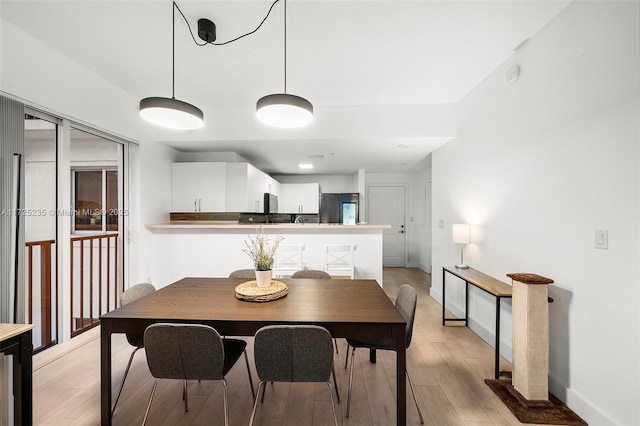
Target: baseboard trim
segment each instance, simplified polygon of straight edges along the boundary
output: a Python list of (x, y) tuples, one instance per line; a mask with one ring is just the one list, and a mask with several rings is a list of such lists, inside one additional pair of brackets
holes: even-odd
[(598, 406), (562, 383), (551, 375), (549, 375), (549, 391), (589, 423), (593, 425), (620, 425), (625, 423), (612, 418), (608, 415), (597, 408)]
[[(471, 317), (469, 317), (467, 322), (470, 329), (476, 333), (479, 337), (493, 348), (495, 343), (495, 335), (493, 331), (486, 328), (480, 323), (476, 321)], [(449, 300), (447, 302), (447, 310), (457, 317), (460, 318), (464, 316), (464, 311), (461, 306)], [(501, 340), (500, 343), (500, 355), (510, 362), (512, 362), (512, 347), (508, 344)], [(442, 305), (442, 294), (432, 286), (429, 294)]]
[(33, 356), (33, 371), (35, 371), (54, 361), (68, 353), (100, 337), (100, 327), (93, 327), (93, 328), (65, 342), (53, 346)]

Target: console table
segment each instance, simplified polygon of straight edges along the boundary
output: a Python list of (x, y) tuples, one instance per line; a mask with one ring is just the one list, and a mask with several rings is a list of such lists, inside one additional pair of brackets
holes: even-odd
[[(499, 367), (500, 353), (500, 303), (503, 298), (512, 298), (512, 290), (511, 286), (472, 268), (462, 269), (444, 266), (443, 269), (442, 302), (442, 325), (450, 321), (464, 321), (466, 327), (468, 321), (469, 285), (472, 285), (495, 297), (496, 303), (496, 307), (495, 344), (494, 378), (498, 379), (500, 375)], [(465, 307), (464, 318), (445, 318), (446, 288), (446, 273), (451, 274), (465, 281)]]
[(0, 353), (7, 355), (13, 355), (13, 383), (14, 405), (14, 425), (30, 425), (33, 423), (32, 400), (32, 354), (33, 350), (32, 339), (32, 329), (36, 326), (28, 324), (8, 324), (0, 323)]

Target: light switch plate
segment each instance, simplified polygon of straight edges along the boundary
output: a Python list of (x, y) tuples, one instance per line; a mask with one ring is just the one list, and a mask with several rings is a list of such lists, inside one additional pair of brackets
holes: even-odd
[(600, 249), (608, 250), (608, 230), (595, 230), (595, 245), (594, 243), (595, 248)]

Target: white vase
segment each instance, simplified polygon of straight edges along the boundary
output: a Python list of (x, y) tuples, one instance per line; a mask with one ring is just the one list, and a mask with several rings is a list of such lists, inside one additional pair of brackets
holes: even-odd
[(255, 270), (257, 285), (259, 288), (263, 288), (271, 286), (272, 270), (263, 271)]

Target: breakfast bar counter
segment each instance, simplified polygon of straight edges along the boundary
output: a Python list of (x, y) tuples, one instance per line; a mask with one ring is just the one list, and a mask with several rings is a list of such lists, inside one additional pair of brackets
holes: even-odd
[(323, 269), (324, 261), (324, 244), (353, 244), (355, 248), (354, 254), (355, 278), (362, 279), (374, 279), (382, 286), (383, 230), (389, 228), (389, 225), (373, 225), (367, 224), (349, 225), (318, 223), (314, 224), (272, 223), (255, 224), (217, 221), (174, 221), (172, 222), (145, 225), (152, 242), (152, 256), (160, 267), (150, 272), (148, 277), (159, 288), (186, 276), (209, 276), (226, 277), (232, 271), (238, 269), (249, 269), (253, 266), (249, 257), (242, 251), (251, 237), (255, 237), (259, 224), (265, 234), (275, 237), (279, 236), (283, 237), (281, 244), (300, 244), (304, 245), (303, 256), (304, 269)]
[(300, 231), (305, 232), (313, 230), (326, 230), (340, 232), (379, 231), (390, 228), (390, 225), (376, 225), (366, 224), (350, 225), (319, 223), (313, 224), (277, 223), (247, 224), (242, 224), (235, 222), (213, 221), (175, 221), (170, 223), (152, 224), (146, 225), (146, 228), (152, 232), (157, 233), (176, 232), (181, 233), (187, 230), (197, 230), (201, 232), (218, 232), (242, 230), (244, 232), (250, 232), (259, 225), (266, 231), (271, 230), (282, 231), (284, 230), (298, 232)]

